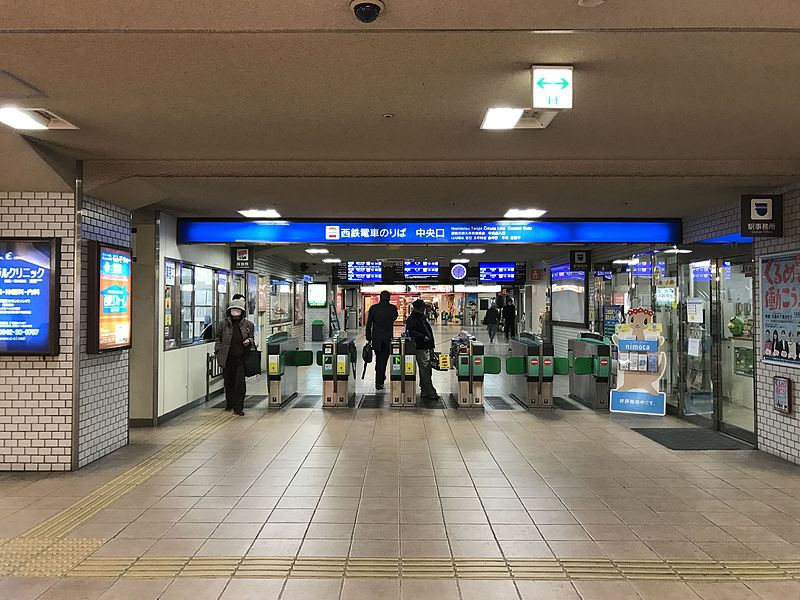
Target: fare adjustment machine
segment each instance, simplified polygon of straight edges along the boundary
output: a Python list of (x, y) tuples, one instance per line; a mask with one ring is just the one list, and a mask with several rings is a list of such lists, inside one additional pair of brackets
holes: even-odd
[(348, 407), (355, 396), (355, 367), (357, 359), (356, 339), (337, 335), (324, 342), (321, 354), (321, 360), (323, 384), (323, 408)]
[(417, 407), (415, 346), (412, 340), (404, 336), (391, 340), (390, 369), (391, 407)]
[(459, 337), (451, 339), (451, 356), (453, 360), (454, 375), (452, 381), (451, 397), (455, 402), (458, 408), (484, 408), (484, 382), (485, 364), (484, 347), (482, 343), (470, 338)]
[(297, 367), (308, 366), (313, 363), (313, 355), (311, 351), (299, 350), (297, 339), (291, 337), (285, 331), (271, 335), (267, 340), (266, 346), (267, 354), (267, 380), (269, 407), (280, 407), (297, 396), (298, 382)]

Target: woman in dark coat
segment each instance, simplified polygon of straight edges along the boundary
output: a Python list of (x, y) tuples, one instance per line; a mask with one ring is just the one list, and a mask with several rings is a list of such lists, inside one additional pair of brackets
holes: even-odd
[(244, 359), (245, 353), (254, 347), (255, 329), (254, 324), (246, 318), (245, 309), (245, 299), (237, 298), (230, 302), (226, 318), (217, 328), (215, 340), (215, 354), (218, 364), (223, 370), (223, 374), (226, 403), (226, 410), (232, 410), (236, 415), (244, 416), (244, 400), (246, 393)]
[(493, 343), (498, 329), (500, 314), (495, 302), (492, 301), (491, 305), (485, 314), (483, 322), (487, 327), (490, 343)]

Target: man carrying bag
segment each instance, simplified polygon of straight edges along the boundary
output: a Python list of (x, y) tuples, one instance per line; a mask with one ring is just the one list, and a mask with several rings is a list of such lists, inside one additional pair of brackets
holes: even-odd
[(380, 302), (369, 308), (366, 329), (366, 338), (375, 354), (375, 384), (376, 390), (384, 389), (386, 374), (386, 368), (390, 354), (394, 323), (399, 315), (396, 307), (390, 303), (390, 293), (385, 290), (380, 293)]

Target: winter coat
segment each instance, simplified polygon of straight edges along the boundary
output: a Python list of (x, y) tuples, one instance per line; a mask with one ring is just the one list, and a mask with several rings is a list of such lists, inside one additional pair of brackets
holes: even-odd
[(499, 311), (496, 307), (491, 307), (486, 311), (483, 323), (486, 325), (497, 325), (499, 322)]
[(378, 352), (385, 348), (389, 348), (393, 334), (393, 325), (398, 316), (398, 312), (397, 307), (388, 302), (381, 302), (369, 308), (366, 329), (366, 338), (372, 345), (373, 351)]
[[(234, 322), (229, 315), (223, 322), (218, 325), (216, 333), (214, 351), (219, 368), (224, 368), (226, 363), (232, 339)], [(238, 323), (241, 331), (243, 343), (246, 339), (251, 339), (251, 344), (245, 347), (255, 348), (255, 328), (252, 322), (242, 317)]]
[(406, 321), (406, 333), (413, 341), (417, 350), (426, 350), (435, 348), (434, 334), (431, 327), (424, 314), (414, 310), (408, 317)]

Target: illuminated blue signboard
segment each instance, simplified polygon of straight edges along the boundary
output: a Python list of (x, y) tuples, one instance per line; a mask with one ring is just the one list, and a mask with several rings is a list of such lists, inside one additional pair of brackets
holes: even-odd
[(347, 281), (354, 282), (382, 282), (382, 263), (370, 261), (347, 262)]
[(56, 242), (52, 240), (18, 240), (6, 239), (0, 241), (0, 354), (21, 354), (52, 355), (58, 353), (59, 314), (56, 308), (57, 257)]
[(439, 263), (436, 261), (404, 261), (404, 279), (409, 280), (438, 280), (439, 274)]
[(513, 283), (515, 280), (516, 266), (515, 262), (481, 262), (479, 266), (479, 281), (482, 283)]
[(679, 220), (652, 221), (648, 220), (549, 221), (437, 222), (359, 222), (208, 220), (180, 219), (178, 223), (177, 241), (182, 244), (199, 243), (283, 243), (416, 244), (479, 243), (483, 244), (534, 243), (662, 243), (681, 244), (681, 228)]

